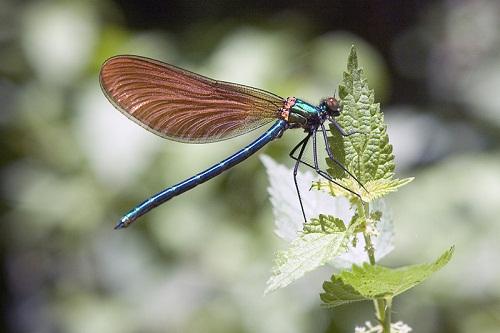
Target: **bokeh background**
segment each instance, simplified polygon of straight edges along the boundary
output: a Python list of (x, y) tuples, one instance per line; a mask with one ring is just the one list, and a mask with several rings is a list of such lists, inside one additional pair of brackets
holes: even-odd
[[(416, 180), (388, 199), (394, 213), (396, 248), (382, 263), (393, 266), (431, 261), (454, 243), (457, 251), (449, 265), (421, 286), (395, 299), (393, 318), (406, 322), (417, 332), (499, 332), (500, 317), (500, 3), (494, 0), (456, 1), (206, 1), (101, 0), (97, 1), (0, 1), (0, 203), (1, 309), (0, 330), (7, 332), (353, 332), (355, 326), (372, 319), (372, 304), (354, 304), (330, 311), (320, 308), (321, 281), (331, 273), (329, 269), (311, 274), (284, 290), (262, 296), (276, 250), (286, 245), (273, 234), (273, 219), (266, 192), (267, 182), (262, 164), (256, 156), (221, 176), (149, 213), (140, 223), (122, 232), (111, 230), (117, 218), (144, 198), (217, 162), (255, 138), (258, 133), (215, 144), (189, 145), (166, 141), (140, 128), (115, 111), (103, 96), (98, 83), (99, 65), (109, 56), (126, 53), (157, 58), (211, 77), (260, 87), (283, 96), (297, 96), (313, 102), (332, 94), (340, 80), (351, 44), (356, 44), (361, 62), (385, 114), (400, 177), (415, 176)], [(291, 166), (286, 154), (302, 134), (291, 131), (262, 151)]]

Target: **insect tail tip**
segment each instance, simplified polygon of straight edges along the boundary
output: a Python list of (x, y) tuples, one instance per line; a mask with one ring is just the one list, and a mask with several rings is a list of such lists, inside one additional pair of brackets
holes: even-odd
[(121, 220), (115, 225), (114, 230), (116, 230), (123, 229), (127, 227), (127, 224), (122, 220)]
[(120, 219), (116, 225), (115, 224), (114, 230), (122, 229), (126, 228), (136, 220), (137, 216), (135, 216), (130, 213), (127, 214), (121, 218)]

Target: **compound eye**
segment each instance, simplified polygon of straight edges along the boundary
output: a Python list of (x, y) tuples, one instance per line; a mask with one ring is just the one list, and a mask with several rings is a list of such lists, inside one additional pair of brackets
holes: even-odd
[(333, 112), (340, 112), (340, 106), (338, 101), (333, 97), (330, 97), (325, 100), (327, 101), (325, 101), (328, 108), (330, 110)]

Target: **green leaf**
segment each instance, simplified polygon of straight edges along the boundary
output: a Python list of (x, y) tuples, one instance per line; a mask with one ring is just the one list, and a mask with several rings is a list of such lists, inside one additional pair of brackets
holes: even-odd
[(311, 233), (326, 233), (326, 234), (338, 232), (345, 232), (346, 228), (343, 221), (339, 218), (334, 217), (330, 215), (319, 214), (319, 218), (312, 218), (311, 221), (305, 224), (303, 230), (304, 234)]
[(454, 247), (452, 247), (439, 257), (434, 263), (415, 265), (394, 269), (384, 267), (365, 263), (362, 267), (354, 265), (351, 271), (344, 271), (337, 275), (333, 275), (330, 281), (324, 282), (323, 286), (324, 292), (320, 296), (326, 307), (335, 307), (347, 303), (365, 300), (371, 300), (383, 298), (391, 298), (406, 291), (424, 281), (433, 273), (440, 269), (450, 261), (454, 251)]
[[(342, 137), (334, 125), (329, 126), (332, 134), (329, 141), (335, 157), (364, 184), (370, 181), (385, 179), (390, 179), (394, 174), (394, 157), (392, 153), (392, 146), (389, 142), (383, 115), (380, 110), (380, 105), (375, 102), (374, 91), (368, 87), (367, 79), (362, 68), (358, 68), (358, 61), (355, 47), (353, 45), (348, 59), (347, 70), (344, 74), (343, 80), (339, 88), (339, 95), (343, 112), (336, 119), (340, 126), (347, 131), (353, 131), (357, 133), (346, 137)], [(327, 159), (329, 167), (328, 171), (335, 178), (345, 178), (345, 172), (331, 161)]]
[(382, 216), (382, 212), (378, 211), (373, 211), (375, 212), (371, 212), (370, 217), (371, 220), (376, 221), (377, 221), (377, 222), (381, 220)]
[[(364, 184), (366, 191), (352, 178), (345, 178), (337, 180), (339, 184), (350, 189), (354, 192), (359, 194), (361, 198), (364, 202), (371, 202), (399, 189), (401, 187), (411, 182), (415, 178), (411, 177), (410, 178), (398, 179), (380, 179), (369, 181)], [(312, 189), (328, 191), (332, 196), (344, 196), (353, 199), (358, 197), (336, 184), (326, 181), (321, 180), (312, 183)]]
[(397, 191), (401, 187), (411, 182), (415, 178), (411, 177), (410, 178), (398, 179), (380, 179), (368, 182), (365, 186), (369, 193), (363, 193), (362, 196), (364, 195), (366, 199), (363, 201), (369, 202), (379, 198), (388, 194), (389, 193)]
[(350, 230), (345, 228), (344, 223), (340, 219), (330, 216), (320, 215), (319, 219), (313, 219), (309, 222), (305, 224), (303, 233), (291, 243), (288, 249), (278, 252), (275, 258), (275, 264), (272, 275), (267, 282), (266, 293), (285, 287), (308, 272), (331, 261), (341, 254), (347, 251), (350, 237), (352, 234)]
[(364, 229), (364, 225), (366, 224), (366, 220), (364, 217), (360, 217), (358, 213), (355, 213), (352, 217), (350, 222), (348, 226), (354, 230), (354, 233), (358, 233), (363, 231)]

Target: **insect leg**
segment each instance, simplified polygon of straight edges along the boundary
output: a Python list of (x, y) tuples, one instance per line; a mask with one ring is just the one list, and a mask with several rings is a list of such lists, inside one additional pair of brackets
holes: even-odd
[[(316, 137), (317, 129), (315, 129), (312, 134), (313, 138), (313, 153), (314, 169), (318, 174), (324, 178), (340, 187), (358, 197), (361, 199), (360, 195), (343, 185), (333, 179), (328, 173), (324, 171), (319, 168), (317, 152), (317, 148)], [(341, 166), (342, 168), (346, 168), (338, 161), (337, 161)], [(350, 174), (348, 170), (347, 172)]]
[(347, 132), (341, 127), (333, 117), (328, 117), (329, 121), (334, 125), (341, 135), (346, 137), (350, 136), (354, 134), (357, 134), (362, 133), (354, 130)]
[[(320, 124), (321, 127), (322, 133), (324, 139), (326, 151), (330, 159), (357, 182), (364, 190), (368, 192), (367, 190), (361, 182), (339, 161), (335, 158), (329, 144), (328, 143), (328, 139), (326, 129), (323, 123)], [(344, 135), (342, 132), (344, 132), (344, 131), (339, 125), (335, 123), (338, 127), (337, 127), (341, 132), (341, 134)], [(314, 145), (314, 140), (313, 143)]]
[[(293, 176), (294, 182), (298, 197), (302, 213), (303, 214), (304, 222), (307, 222), (307, 220), (304, 209), (297, 180), (297, 176), (299, 164), (300, 162), (306, 147), (309, 140), (311, 136), (311, 133), (307, 133), (309, 134), (295, 146), (289, 154), (290, 157), (296, 161), (293, 171)], [(300, 147), (300, 151), (297, 157), (294, 156), (295, 151)]]
[[(301, 201), (301, 199), (296, 179), (296, 171), (298, 168), (298, 164), (300, 163), (316, 171), (320, 176), (329, 181), (335, 184), (345, 190), (360, 198), (361, 199), (360, 195), (335, 180), (326, 172), (320, 169), (317, 160), (318, 160), (317, 155), (317, 151), (315, 142), (316, 140), (315, 135), (317, 131), (309, 133), (307, 137), (302, 140), (299, 144), (293, 148), (289, 155), (292, 159), (296, 161), (294, 172), (294, 179), (296, 188), (299, 196), (299, 200)], [(308, 141), (311, 136), (313, 136), (313, 157), (316, 162), (314, 166), (305, 161), (301, 160), (302, 154), (299, 156), (294, 156), (295, 151), (301, 146), (301, 150), (304, 150), (306, 145)], [(302, 201), (301, 206), (302, 208)]]

